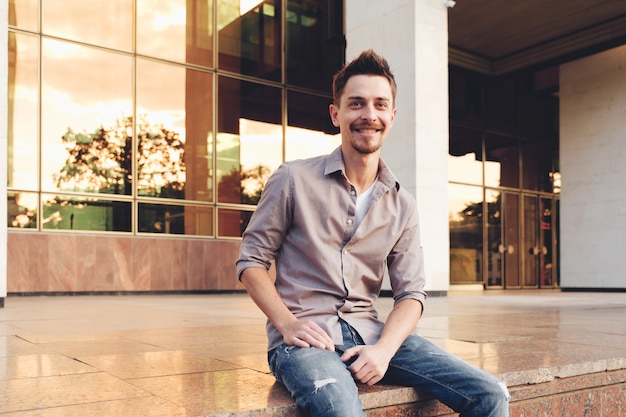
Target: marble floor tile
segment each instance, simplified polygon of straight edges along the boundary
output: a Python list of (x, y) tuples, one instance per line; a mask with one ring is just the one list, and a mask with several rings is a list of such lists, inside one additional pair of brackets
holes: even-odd
[(97, 369), (78, 361), (59, 354), (40, 354), (36, 355), (29, 355), (15, 356), (0, 358), (0, 380), (8, 380), (24, 378), (34, 378), (97, 372)]
[(79, 360), (96, 368), (123, 379), (140, 378), (159, 376), (218, 371), (237, 368), (237, 365), (217, 360), (205, 355), (195, 354), (183, 351), (160, 351), (156, 352), (143, 352), (90, 356), (78, 356)]
[(47, 351), (57, 352), (72, 357), (102, 355), (113, 354), (150, 352), (163, 351), (167, 349), (151, 344), (143, 343), (118, 337), (106, 337), (94, 338), (90, 340), (76, 340), (70, 336), (65, 336), (62, 341), (39, 343), (39, 346)]
[(250, 410), (293, 403), (287, 391), (279, 384), (275, 380), (273, 376), (246, 369), (233, 370), (205, 373), (167, 376), (155, 378), (134, 379), (132, 383), (157, 396), (182, 406), (194, 415), (209, 415), (239, 410)]
[(105, 373), (93, 373), (89, 374), (82, 374), (19, 379), (0, 381), (0, 414), (4, 413), (44, 408), (56, 407), (105, 401), (133, 398), (147, 395), (144, 391), (119, 379)]
[(34, 354), (46, 352), (39, 346), (14, 335), (8, 335), (6, 336), (0, 336), (0, 358), (4, 357)]
[(190, 416), (184, 408), (173, 404), (169, 402), (153, 396), (145, 397), (87, 403), (83, 404), (45, 408), (23, 411), (3, 413), (1, 417), (128, 417), (134, 416), (149, 417), (188, 417)]

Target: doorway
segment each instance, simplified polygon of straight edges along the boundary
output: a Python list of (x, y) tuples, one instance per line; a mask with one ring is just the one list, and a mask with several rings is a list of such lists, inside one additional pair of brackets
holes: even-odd
[(525, 289), (532, 288), (553, 288), (557, 285), (556, 262), (557, 245), (556, 238), (556, 205), (552, 198), (534, 194), (524, 194), (503, 191), (495, 201), (489, 203), (489, 220), (486, 247), (489, 248), (487, 255), (488, 264), (485, 288)]

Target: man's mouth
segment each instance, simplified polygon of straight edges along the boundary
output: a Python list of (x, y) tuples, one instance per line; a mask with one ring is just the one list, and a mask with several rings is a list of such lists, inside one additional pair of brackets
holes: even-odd
[(352, 130), (363, 134), (373, 134), (379, 132), (383, 130), (382, 126), (359, 125), (357, 125), (352, 127)]

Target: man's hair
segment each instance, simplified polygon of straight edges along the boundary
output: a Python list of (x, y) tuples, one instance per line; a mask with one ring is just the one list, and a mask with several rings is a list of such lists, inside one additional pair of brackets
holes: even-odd
[(370, 49), (363, 52), (356, 58), (344, 66), (340, 71), (336, 73), (333, 79), (333, 96), (334, 104), (338, 106), (346, 84), (350, 77), (357, 75), (364, 75), (383, 76), (389, 81), (391, 88), (393, 101), (395, 105), (397, 87), (394, 76), (386, 59)]

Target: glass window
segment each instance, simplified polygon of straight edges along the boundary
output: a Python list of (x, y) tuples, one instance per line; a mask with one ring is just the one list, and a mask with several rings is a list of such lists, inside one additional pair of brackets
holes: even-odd
[(132, 114), (132, 59), (128, 56), (56, 40), (44, 39), (42, 63), (42, 154), (41, 177), (42, 189), (46, 191), (63, 191), (122, 194), (130, 195), (131, 150), (132, 126), (129, 119)]
[(287, 47), (287, 83), (316, 90), (331, 93), (332, 76), (341, 68), (344, 60), (345, 40), (343, 34), (343, 2), (328, 0), (288, 0), (287, 5), (286, 39)]
[(493, 134), (485, 134), (485, 141), (486, 156), (485, 169), (485, 185), (490, 186), (499, 187), (497, 186), (519, 188), (519, 144), (517, 140), (512, 138)]
[(8, 223), (8, 227), (21, 228), (37, 228), (37, 215), (39, 206), (37, 193), (14, 192), (8, 191), (7, 205)]
[(24, 30), (37, 31), (38, 29), (39, 13), (39, 0), (9, 0), (9, 25), (17, 27)]
[(471, 284), (483, 282), (482, 274), (483, 222), (483, 192), (481, 187), (448, 184), (448, 195), (450, 238), (450, 280), (452, 284)]
[(224, 70), (274, 81), (282, 81), (281, 70), (281, 23), (280, 0), (266, 0), (262, 2), (250, 1), (233, 2), (232, 0), (217, 0), (217, 13), (219, 37), (219, 68)]
[(452, 123), (474, 128), (479, 129), (483, 128), (482, 115), (482, 93), (484, 81), (482, 76), (451, 65), (450, 70), (449, 84), (450, 92), (450, 120)]
[(557, 147), (551, 144), (537, 143), (525, 143), (521, 145), (522, 153), (522, 162), (523, 188), (533, 190), (549, 192), (554, 192), (554, 178), (558, 163)]
[(217, 173), (218, 189), (218, 201), (224, 203), (257, 204), (266, 179), (282, 162), (282, 153), (281, 90), (260, 84), (242, 81), (226, 77), (220, 77), (218, 91)]
[(286, 131), (285, 160), (292, 160), (331, 153), (341, 142), (338, 128), (334, 127), (330, 118), (328, 108), (332, 100), (331, 98), (291, 91), (288, 91), (288, 126)]
[(245, 230), (252, 216), (253, 212), (249, 211), (225, 209), (218, 209), (218, 233), (219, 237), (240, 237)]
[(515, 79), (493, 79), (485, 90), (485, 128), (492, 132), (513, 136), (517, 136), (519, 133), (518, 125), (519, 127), (519, 101), (515, 95)]
[(37, 190), (38, 184), (38, 158), (39, 154), (38, 141), (38, 102), (39, 98), (38, 71), (39, 43), (37, 37), (13, 33), (10, 31), (8, 40), (9, 48), (8, 87), (8, 125), (7, 134), (8, 138), (7, 157), (8, 172), (7, 187), (31, 190)]
[(91, 197), (54, 195), (43, 195), (42, 229), (75, 230), (131, 232), (131, 202), (115, 201)]
[(207, 201), (212, 201), (212, 119), (213, 115), (212, 104), (213, 91), (212, 74), (189, 69), (179, 66), (138, 59), (137, 64), (137, 126), (138, 148), (137, 187), (139, 196), (145, 196)]
[(174, 234), (181, 234), (197, 236), (213, 236), (213, 208), (208, 206), (176, 205), (172, 205), (139, 203), (138, 208), (138, 228), (139, 232), (151, 233)]
[(183, 62), (208, 67), (213, 67), (213, 21), (212, 0), (137, 0), (137, 52), (140, 54), (178, 62)]
[(448, 177), (449, 181), (460, 182), (479, 185), (483, 183), (482, 144), (481, 131), (454, 126), (450, 126), (448, 166)]
[(523, 97), (520, 102), (520, 131), (522, 138), (538, 141), (554, 140), (558, 138), (559, 120), (559, 100), (557, 96), (536, 94)]
[(44, 34), (111, 48), (131, 51), (133, 39), (133, 0), (44, 0), (43, 5), (42, 30)]

